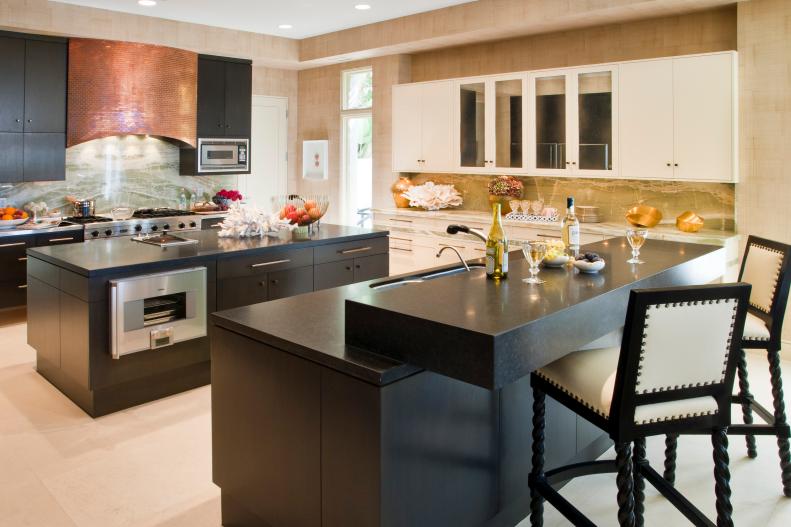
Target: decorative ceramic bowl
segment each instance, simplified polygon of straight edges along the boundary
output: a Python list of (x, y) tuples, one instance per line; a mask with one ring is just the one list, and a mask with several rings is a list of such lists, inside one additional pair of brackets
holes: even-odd
[(629, 209), (626, 214), (627, 221), (633, 226), (641, 228), (653, 228), (661, 221), (662, 215), (659, 209), (646, 205), (638, 205)]
[(8, 229), (13, 228), (22, 224), (23, 224), (29, 220), (29, 218), (21, 218), (23, 219), (7, 220), (0, 220), (0, 229)]
[(696, 233), (704, 226), (704, 219), (691, 211), (686, 211), (677, 217), (676, 222), (676, 226), (680, 231), (690, 233)]
[(597, 261), (593, 262), (588, 261), (583, 259), (584, 260), (575, 260), (573, 264), (580, 272), (585, 273), (596, 273), (603, 269), (606, 264), (605, 260), (601, 259)]
[(542, 262), (544, 266), (549, 267), (556, 268), (565, 266), (568, 262), (570, 258), (568, 255), (559, 255), (551, 259), (547, 259), (545, 258)]

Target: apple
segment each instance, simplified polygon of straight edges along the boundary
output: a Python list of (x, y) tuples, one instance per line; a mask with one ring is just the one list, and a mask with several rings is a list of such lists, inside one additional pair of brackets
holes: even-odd
[(286, 217), (287, 217), (289, 221), (293, 223), (297, 223), (299, 220), (300, 216), (295, 212), (289, 212)]
[(296, 207), (292, 204), (288, 204), (284, 207), (287, 213), (293, 212), (297, 210)]
[(311, 220), (310, 216), (306, 213), (301, 216), (300, 223), (309, 223)]

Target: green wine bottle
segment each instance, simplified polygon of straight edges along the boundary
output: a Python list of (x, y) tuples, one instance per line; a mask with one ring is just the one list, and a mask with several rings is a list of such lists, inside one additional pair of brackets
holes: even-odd
[(493, 206), (493, 222), (487, 238), (486, 247), (486, 268), (487, 278), (498, 280), (507, 278), (508, 270), (508, 244), (501, 217), (501, 204), (496, 202)]

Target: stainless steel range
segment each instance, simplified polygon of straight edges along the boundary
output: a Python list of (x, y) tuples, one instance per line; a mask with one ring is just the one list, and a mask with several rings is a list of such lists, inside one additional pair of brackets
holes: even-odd
[(163, 232), (190, 231), (196, 231), (201, 229), (201, 220), (206, 217), (182, 210), (162, 208), (154, 209), (138, 209), (130, 220), (114, 220), (108, 217), (100, 216), (92, 216), (77, 218), (65, 218), (66, 221), (83, 225), (85, 232), (85, 241), (124, 236), (131, 236), (143, 234), (155, 234)]

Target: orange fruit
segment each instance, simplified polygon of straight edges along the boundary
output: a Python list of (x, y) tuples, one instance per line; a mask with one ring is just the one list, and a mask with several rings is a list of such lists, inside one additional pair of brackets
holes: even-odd
[(5, 215), (13, 215), (16, 211), (17, 209), (13, 207), (6, 207), (5, 210)]
[(1, 219), (5, 221), (13, 220), (14, 219), (12, 215), (10, 214), (4, 214), (0, 219)]

